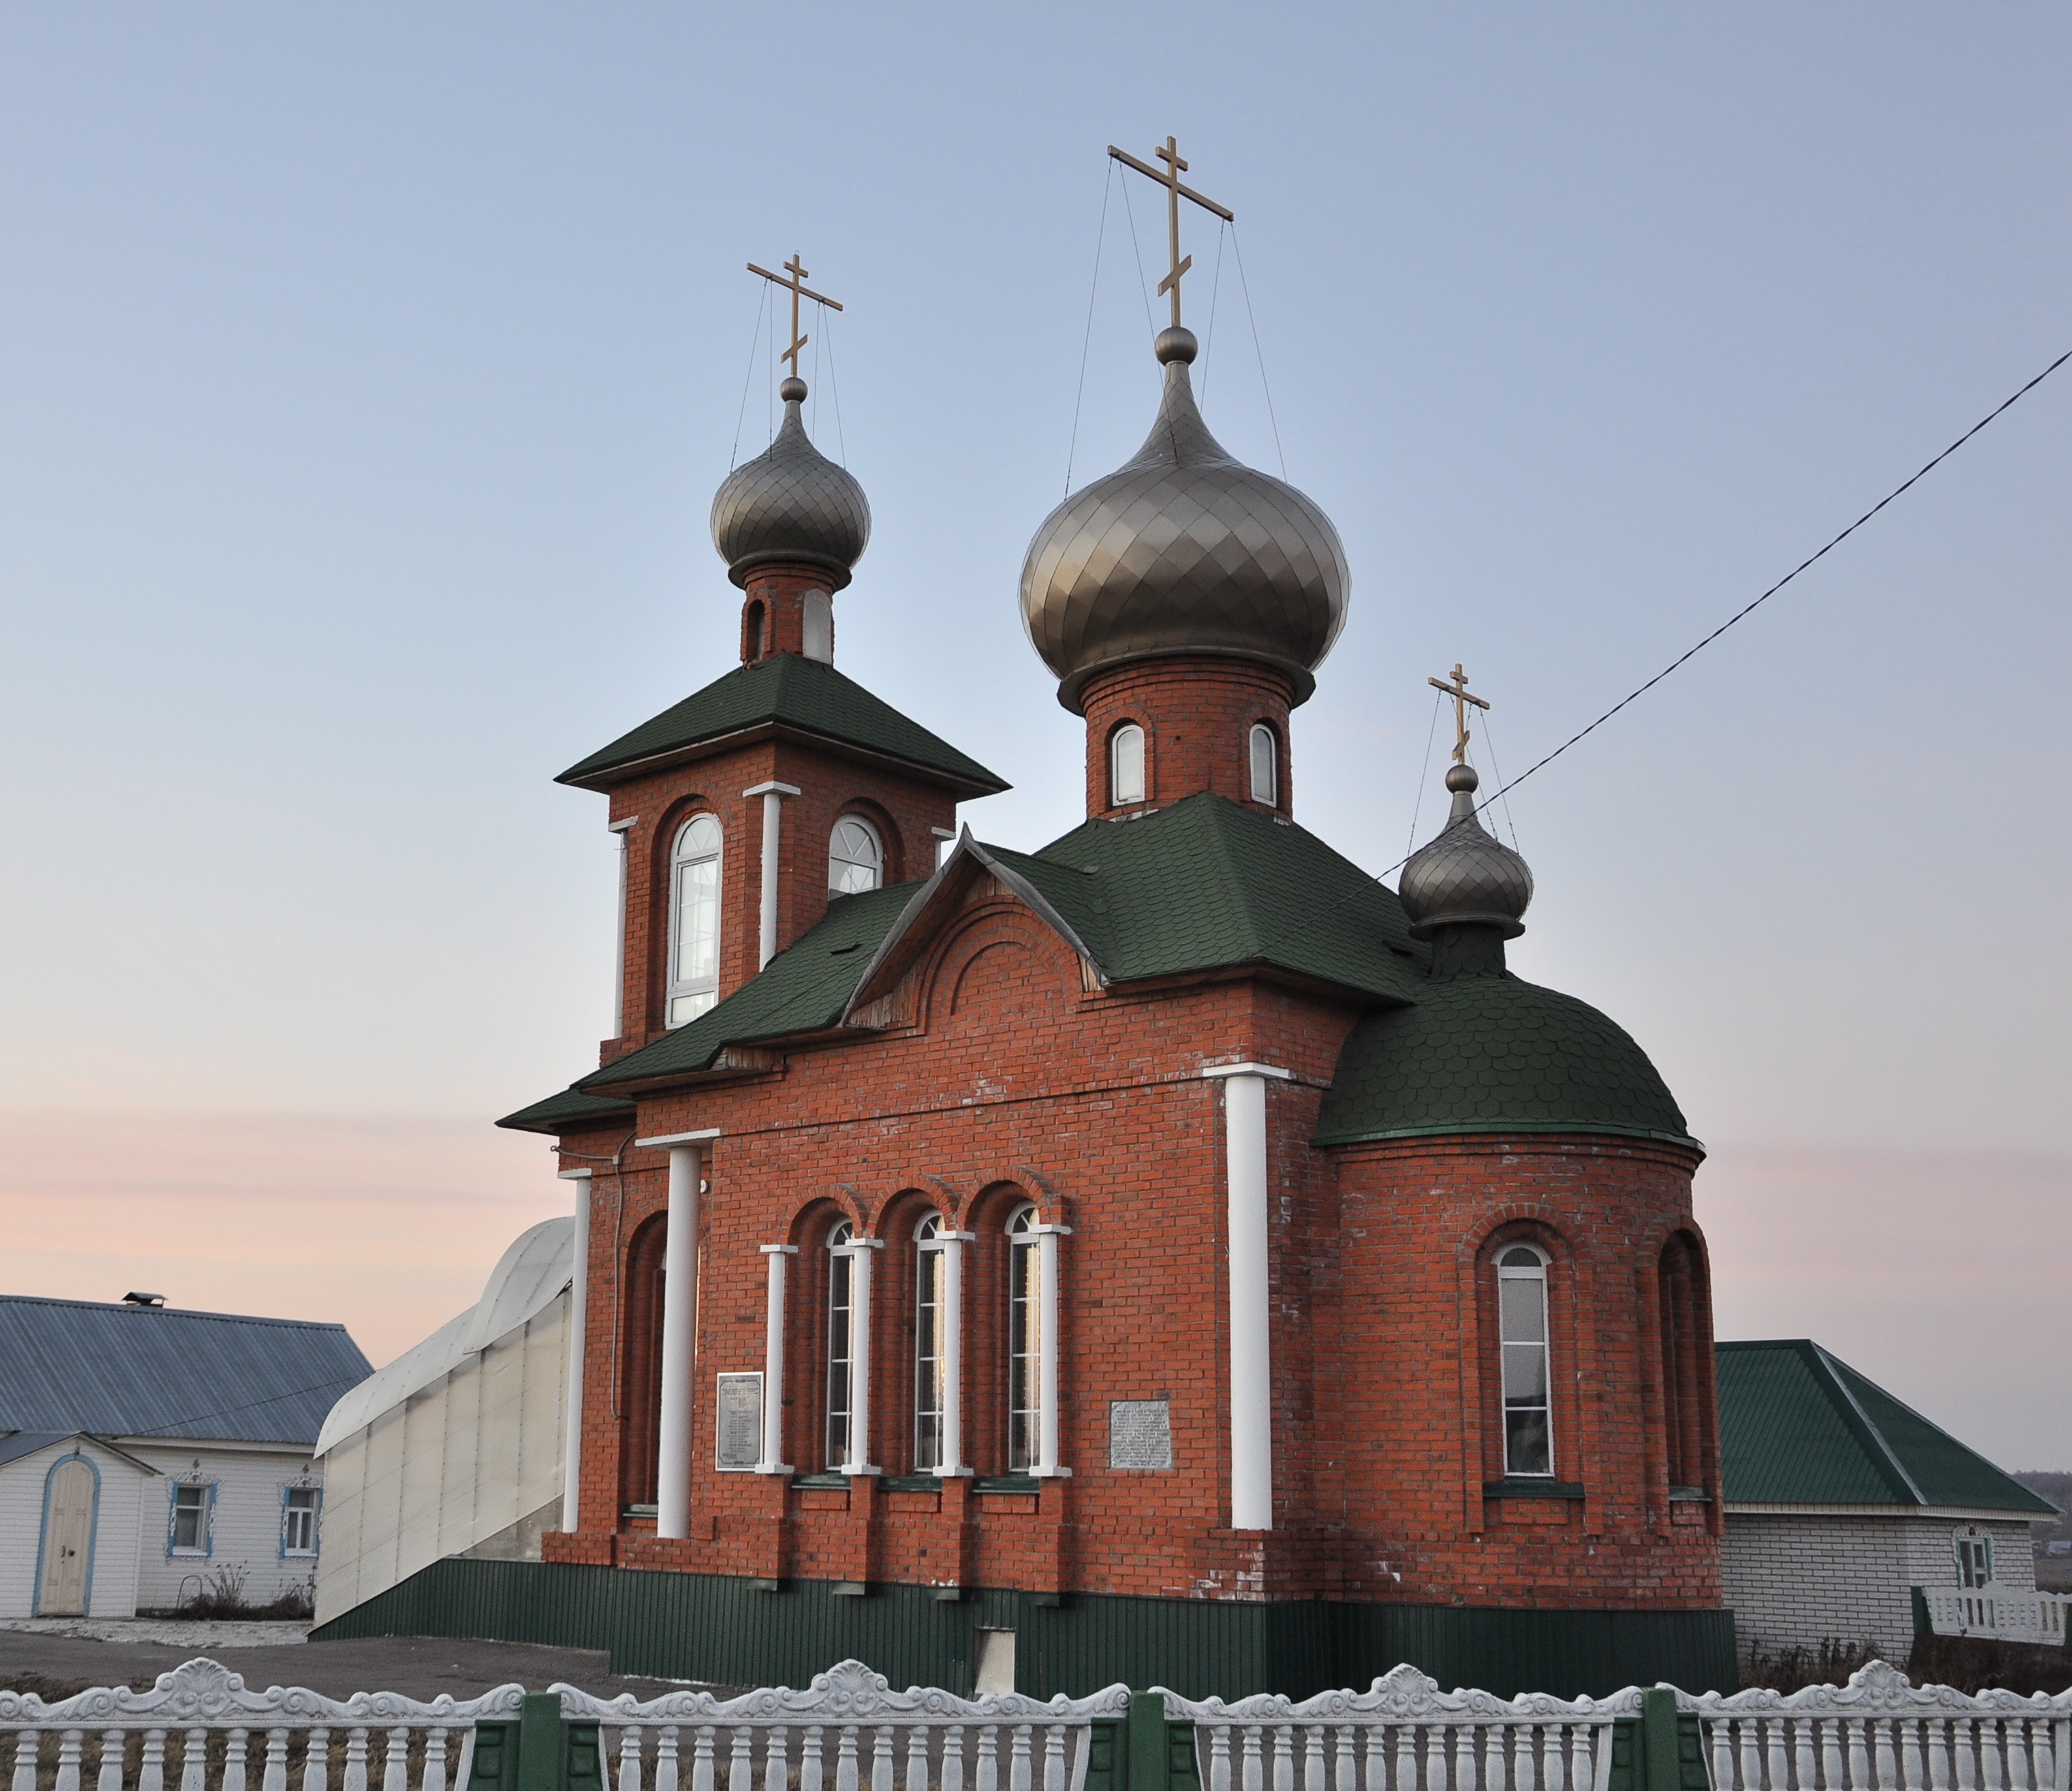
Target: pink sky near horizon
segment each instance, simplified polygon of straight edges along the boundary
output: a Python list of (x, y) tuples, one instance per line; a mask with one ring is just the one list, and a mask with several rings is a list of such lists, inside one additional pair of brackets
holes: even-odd
[[(344, 1322), (373, 1364), (381, 1366), (473, 1303), (500, 1252), (525, 1227), (567, 1209), (545, 1141), (471, 1120), (405, 1116), (59, 1113), (15, 1110), (17, 1148), (0, 1177), (0, 1292), (113, 1300), (133, 1288), (164, 1292), (174, 1305)], [(1717, 1329), (1722, 1339), (1810, 1336), (2005, 1468), (2061, 1469), (2072, 1464), (2072, 1393), (2061, 1368), (2066, 1262), (2072, 1255), (2072, 1159), (2041, 1152), (1729, 1145), (1717, 1147), (1698, 1177), (1698, 1214), (1713, 1252)], [(51, 1221), (54, 1201), (96, 1215), (93, 1230), (76, 1237)]]

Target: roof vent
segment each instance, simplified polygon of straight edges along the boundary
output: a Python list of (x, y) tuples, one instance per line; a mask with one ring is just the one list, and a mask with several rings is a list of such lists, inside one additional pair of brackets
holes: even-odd
[(161, 1293), (132, 1291), (123, 1296), (123, 1303), (144, 1308), (161, 1308), (166, 1304), (166, 1296)]

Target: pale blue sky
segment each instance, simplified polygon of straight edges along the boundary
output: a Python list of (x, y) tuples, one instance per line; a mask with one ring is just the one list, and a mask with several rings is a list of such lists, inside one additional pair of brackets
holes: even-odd
[[(236, 1176), (266, 1171), (301, 1215), (245, 1280), (206, 1280), (191, 1209), (114, 1227), (93, 1202), (152, 1185), (150, 1132), (105, 1115), (316, 1115), (359, 1126), (446, 1124), (481, 1189), (479, 1258), (454, 1260), (454, 1309), (513, 1230), (559, 1197), (533, 1145), (479, 1125), (579, 1074), (608, 1025), (610, 861), (602, 803), (550, 776), (730, 663), (737, 600), (708, 541), (705, 510), (733, 452), (760, 294), (741, 265), (799, 252), (834, 295), (841, 432), (809, 348), (820, 437), (865, 483), (877, 532), (839, 614), (843, 668), (1016, 783), (965, 814), (983, 836), (1031, 846), (1078, 818), (1080, 736), (1022, 637), (1013, 599), (1022, 548), (1063, 489), (1110, 141), (1139, 153), (1177, 132), (1197, 183), (1235, 209), (1287, 473), (1337, 520), (1354, 569), (1353, 617), (1294, 737), (1300, 818), (1376, 871), (1403, 854), (1432, 713), (1425, 675), (1466, 661), (1515, 772), (1739, 606), (2067, 347), (2072, 11), (1881, 5), (1716, 7), (301, 7), (14, 6), (0, 23), (0, 567), (8, 683), (0, 1046), (16, 1132), (71, 1177), (63, 1203), (18, 1159), (5, 1211), (18, 1290), (114, 1294), (169, 1263), (218, 1301), (345, 1317), (389, 1354), (446, 1316), (433, 1291), (398, 1312), (375, 1284), (278, 1277), (354, 1221), (352, 1190), (302, 1183), (290, 1128), (248, 1130)], [(2072, 1398), (2055, 1372), (2063, 1276), (2021, 1294), (1992, 1269), (2072, 1254), (2072, 1166), (2062, 1135), (2072, 962), (2066, 942), (2070, 368), (1799, 585), (1512, 800), (1540, 891), (1514, 965), (1607, 1008), (1649, 1048), (1716, 1156), (1700, 1186), (1720, 1263), (1722, 1331), (1811, 1333), (2016, 1465), (2072, 1463)], [(1112, 199), (1075, 456), (1079, 481), (1134, 450), (1156, 388), (1120, 195)], [(1207, 416), (1234, 452), (1279, 465), (1234, 261), (1225, 252), (1205, 376)], [(1758, 1226), (1757, 1164), (1830, 1163)], [(1194, 215), (1189, 318), (1207, 335), (1218, 238)], [(1813, 1237), (1923, 1240), (1879, 1269)], [(742, 452), (763, 446), (773, 368), (754, 368)], [(1159, 224), (1142, 183), (1131, 196), (1148, 261)]]

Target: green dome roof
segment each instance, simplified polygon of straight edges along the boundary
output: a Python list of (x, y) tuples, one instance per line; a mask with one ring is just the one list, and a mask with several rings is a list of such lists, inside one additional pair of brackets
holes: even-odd
[(1342, 1049), (1313, 1141), (1322, 1145), (1419, 1136), (1522, 1132), (1592, 1132), (1637, 1136), (1698, 1148), (1668, 1088), (1634, 1040), (1608, 1017), (1581, 1001), (1503, 972), (1435, 978), (1420, 991), (1416, 1005), (1371, 1014), (1355, 1029)]

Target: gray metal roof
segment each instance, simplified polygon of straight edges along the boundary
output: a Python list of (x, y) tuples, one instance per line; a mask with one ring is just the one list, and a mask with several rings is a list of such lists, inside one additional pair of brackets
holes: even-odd
[(370, 1364), (340, 1325), (0, 1295), (0, 1432), (86, 1433), (107, 1436), (313, 1444), (331, 1404), (372, 1371)]

